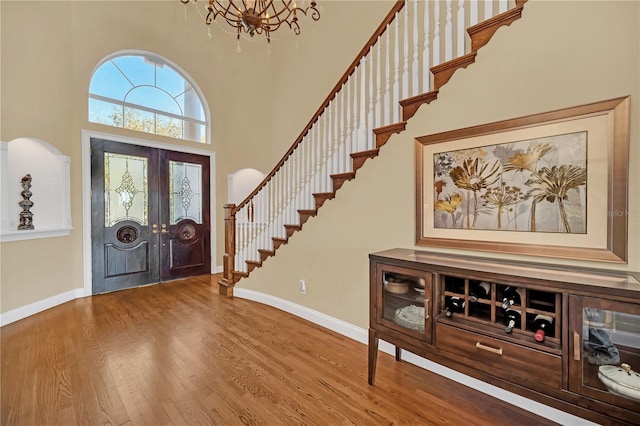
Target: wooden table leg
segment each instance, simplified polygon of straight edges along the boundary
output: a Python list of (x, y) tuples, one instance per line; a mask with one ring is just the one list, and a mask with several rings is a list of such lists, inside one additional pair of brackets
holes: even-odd
[(368, 359), (368, 381), (369, 385), (373, 385), (375, 380), (376, 365), (377, 361), (378, 347), (378, 340), (375, 330), (369, 329)]
[(395, 349), (395, 357), (396, 361), (401, 361), (401, 357), (402, 349), (400, 347), (396, 346)]

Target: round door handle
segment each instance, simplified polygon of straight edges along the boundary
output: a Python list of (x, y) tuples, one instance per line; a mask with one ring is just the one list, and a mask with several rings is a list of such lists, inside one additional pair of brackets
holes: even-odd
[(158, 232), (157, 228), (157, 224), (152, 224), (152, 229), (151, 233), (153, 234), (157, 234)]
[(166, 228), (166, 224), (162, 224), (162, 226), (161, 233), (164, 234), (168, 233), (168, 230)]

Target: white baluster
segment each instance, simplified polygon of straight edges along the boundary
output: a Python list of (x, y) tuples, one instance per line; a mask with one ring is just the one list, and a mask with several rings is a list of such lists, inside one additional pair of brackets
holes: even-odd
[(352, 96), (352, 91), (355, 91), (355, 88), (352, 89), (355, 76), (355, 72), (347, 81), (346, 105), (345, 118), (345, 125), (344, 146), (342, 158), (342, 166), (340, 172), (345, 172), (349, 170), (349, 167), (347, 159), (352, 148), (353, 139), (352, 138), (353, 121), (352, 112), (356, 110), (354, 106), (355, 96)]
[(305, 209), (312, 209), (312, 195), (316, 190), (316, 181), (315, 176), (317, 172), (316, 165), (315, 156), (319, 139), (320, 117), (318, 119), (312, 128), (312, 132), (313, 131), (311, 140), (312, 142), (310, 146), (308, 158), (308, 166), (309, 170), (308, 175), (308, 190), (306, 195), (307, 203)]
[(440, 2), (435, 0), (434, 5), (434, 33), (432, 51), (433, 54), (432, 67), (441, 64), (440, 45)]
[(283, 176), (284, 164), (278, 170), (277, 174), (278, 180), (278, 206), (276, 212), (277, 221), (276, 232), (276, 236), (281, 237), (283, 236), (284, 218), (282, 213), (284, 206), (284, 199), (286, 191), (286, 181)]
[(356, 67), (353, 74), (353, 107), (353, 115), (351, 133), (350, 131), (351, 139), (351, 144), (346, 154), (346, 158), (347, 166), (346, 171), (352, 171), (352, 165), (350, 159), (350, 153), (356, 152), (358, 143), (359, 114), (360, 110), (360, 98), (359, 94), (360, 84), (360, 80), (359, 76), (360, 72), (360, 68)]
[(422, 61), (423, 65), (423, 70), (422, 74), (423, 78), (423, 88), (422, 92), (425, 93), (429, 92), (431, 89), (431, 75), (430, 71), (431, 63), (430, 40), (430, 22), (429, 3), (427, 0), (424, 4), (423, 20), (424, 32)]
[(292, 190), (291, 164), (288, 158), (284, 163), (282, 172), (285, 183), (284, 188), (282, 210), (281, 208), (283, 219), (283, 226), (291, 223), (288, 214), (288, 206)]
[[(402, 85), (402, 99), (405, 99), (409, 97), (409, 16), (408, 18), (409, 7), (405, 1), (404, 12), (404, 19), (403, 23), (404, 27), (403, 36), (403, 62)], [(398, 111), (400, 108), (398, 105)]]
[(399, 39), (399, 22), (398, 13), (396, 13), (394, 21), (394, 72), (393, 95), (393, 101), (390, 107), (393, 113), (393, 122), (395, 123), (399, 122), (399, 116), (400, 86), (400, 71), (399, 56), (400, 52)]
[(480, 0), (469, 0), (470, 15), (469, 24), (471, 26), (475, 25), (479, 22), (478, 19), (478, 7), (479, 9), (478, 1)]
[(383, 110), (382, 103), (382, 97), (381, 93), (382, 89), (382, 82), (381, 65), (382, 57), (381, 50), (382, 40), (379, 36), (377, 44), (377, 55), (376, 82), (376, 88), (375, 123), (372, 128), (377, 128), (382, 126), (382, 114)]
[(483, 15), (484, 20), (486, 20), (492, 17), (493, 17), (493, 0), (485, 0), (484, 5), (484, 17)]
[(320, 160), (319, 169), (319, 175), (318, 177), (320, 186), (318, 192), (326, 192), (326, 177), (328, 172), (327, 167), (327, 159), (328, 153), (330, 149), (331, 112), (330, 103), (325, 109), (323, 114), (324, 118), (323, 129), (323, 139), (322, 148), (319, 154)]
[(446, 12), (445, 35), (445, 61), (453, 60), (453, 34), (452, 11), (452, 0), (446, 0)]
[(322, 160), (325, 133), (327, 108), (325, 108), (321, 116), (317, 131), (316, 148), (314, 151), (314, 161), (315, 165), (314, 170), (314, 188), (312, 192), (311, 209), (315, 209), (315, 199), (313, 196), (314, 193), (322, 192), (322, 180), (321, 176)]
[(360, 122), (358, 128), (358, 134), (356, 147), (354, 152), (358, 152), (366, 150), (367, 142), (367, 110), (367, 95), (366, 91), (367, 87), (367, 82), (366, 78), (367, 74), (367, 54), (361, 59), (360, 66), (361, 75), (360, 78), (360, 100), (359, 104), (360, 108)]
[(268, 240), (266, 246), (269, 249), (273, 249), (273, 241), (270, 239), (273, 234), (271, 227), (275, 219), (274, 210), (274, 198), (275, 194), (274, 187), (274, 179), (273, 178), (268, 181), (266, 185), (267, 191), (267, 221), (270, 227), (270, 230), (267, 236)]
[(499, 0), (498, 9), (498, 13), (502, 13), (507, 11), (508, 9), (508, 0)]
[(464, 4), (464, 0), (458, 0), (458, 9), (456, 21), (456, 27), (457, 31), (456, 35), (457, 43), (457, 56), (459, 57), (463, 56), (466, 52), (465, 46), (466, 36), (466, 20)]
[(331, 161), (332, 165), (328, 178), (328, 192), (332, 191), (332, 181), (330, 175), (337, 173), (338, 167), (338, 151), (340, 140), (340, 114), (339, 114), (342, 109), (342, 103), (339, 102), (339, 95), (336, 93), (334, 108), (333, 133), (333, 139), (331, 155)]
[(326, 107), (323, 112), (322, 112), (314, 126), (314, 143), (310, 154), (311, 170), (311, 181), (309, 195), (310, 198), (309, 203), (309, 208), (311, 209), (315, 208), (313, 198), (314, 193), (320, 192), (319, 181), (318, 179), (319, 175), (320, 156), (322, 143), (322, 134), (321, 132), (323, 123), (324, 115), (326, 112)]
[(418, 24), (418, 0), (412, 0), (413, 6), (413, 34), (412, 38), (413, 44), (413, 56), (411, 77), (412, 85), (411, 96), (415, 96), (419, 94), (419, 82), (420, 78), (419, 69), (419, 49), (418, 45), (419, 41)]
[(383, 105), (384, 111), (384, 120), (382, 124), (384, 126), (391, 124), (391, 91), (390, 80), (391, 76), (390, 63), (390, 30), (389, 25), (387, 25), (385, 38), (386, 42), (385, 63), (385, 88)]
[(344, 84), (340, 93), (340, 117), (339, 140), (339, 148), (337, 158), (337, 164), (336, 173), (341, 173), (345, 170), (344, 165), (344, 155), (346, 143), (346, 131), (345, 114), (348, 113), (348, 104), (346, 107), (345, 100), (345, 87)]
[(365, 129), (366, 141), (365, 150), (372, 149), (372, 131), (375, 126), (374, 117), (375, 113), (374, 112), (374, 57), (373, 46), (371, 46), (369, 52), (369, 69), (368, 92), (369, 105), (368, 106), (367, 125)]

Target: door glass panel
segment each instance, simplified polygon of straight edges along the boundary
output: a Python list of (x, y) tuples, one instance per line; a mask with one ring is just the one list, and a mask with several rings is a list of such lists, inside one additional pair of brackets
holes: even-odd
[(175, 224), (184, 219), (191, 219), (200, 225), (202, 222), (202, 165), (176, 161), (170, 161), (169, 169), (170, 175), (170, 224)]
[(416, 331), (421, 334), (425, 334), (425, 285), (424, 280), (416, 276), (411, 276), (395, 272), (383, 271), (383, 293), (382, 297), (383, 309), (382, 315), (383, 319), (394, 323), (409, 330)]
[(588, 307), (584, 307), (583, 312), (583, 346), (582, 350), (583, 386), (635, 400), (640, 402), (640, 336), (640, 316), (626, 312)]
[(110, 227), (121, 221), (129, 220), (137, 222), (144, 226), (148, 225), (148, 185), (147, 174), (148, 166), (146, 157), (142, 157), (105, 152), (104, 157), (105, 191), (105, 227)]

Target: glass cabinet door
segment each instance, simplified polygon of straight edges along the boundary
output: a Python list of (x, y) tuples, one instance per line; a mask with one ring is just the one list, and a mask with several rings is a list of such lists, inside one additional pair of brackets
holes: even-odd
[(430, 343), (432, 331), (431, 313), (432, 307), (431, 296), (432, 282), (431, 273), (388, 265), (377, 265), (377, 281), (378, 301), (376, 321), (387, 327), (409, 335), (413, 335), (421, 340), (425, 340)]
[(571, 390), (634, 411), (640, 410), (640, 304), (622, 302), (576, 296), (570, 296), (571, 321), (569, 384)]

